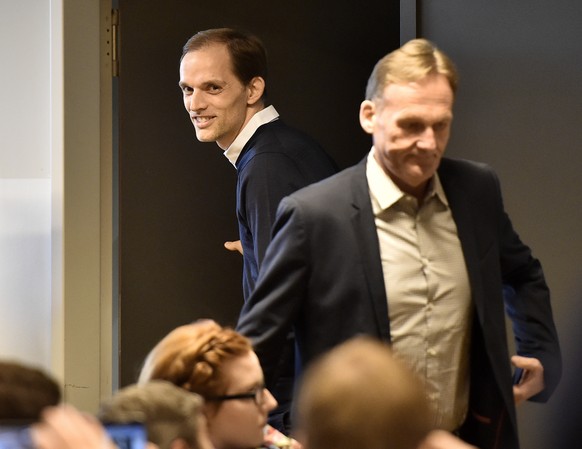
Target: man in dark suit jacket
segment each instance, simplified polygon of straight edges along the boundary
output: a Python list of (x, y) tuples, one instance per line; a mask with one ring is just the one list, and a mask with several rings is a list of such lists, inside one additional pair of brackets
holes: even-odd
[[(541, 266), (518, 236), (504, 210), (498, 178), (485, 164), (442, 158), (449, 136), (457, 74), (450, 59), (426, 40), (415, 39), (380, 60), (372, 73), (360, 112), (360, 124), (373, 138), (373, 149), (361, 163), (283, 199), (255, 291), (243, 309), (237, 329), (252, 338), (269, 386), (278, 376), (276, 365), (278, 346), (290, 328), (295, 330), (299, 360), (304, 366), (329, 349), (358, 334), (368, 334), (389, 342), (425, 383), (426, 393), (433, 405), (435, 426), (455, 433), (482, 449), (519, 448), (515, 404), (527, 399), (546, 400), (553, 391), (561, 374), (561, 358), (549, 297)], [(512, 321), (518, 354), (510, 359), (505, 332), (505, 308)], [(515, 386), (512, 382), (510, 360), (520, 375)]]

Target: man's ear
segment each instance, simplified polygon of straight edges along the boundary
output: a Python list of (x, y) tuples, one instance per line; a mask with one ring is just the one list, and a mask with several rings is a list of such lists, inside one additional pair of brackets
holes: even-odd
[(263, 95), (265, 88), (265, 80), (261, 77), (258, 76), (253, 78), (250, 82), (247, 87), (248, 95), (247, 99), (247, 103), (251, 106), (255, 104), (260, 100)]
[(364, 100), (361, 104), (360, 108), (359, 117), (361, 126), (366, 133), (371, 134), (373, 133), (376, 116), (376, 105), (373, 101), (369, 100)]

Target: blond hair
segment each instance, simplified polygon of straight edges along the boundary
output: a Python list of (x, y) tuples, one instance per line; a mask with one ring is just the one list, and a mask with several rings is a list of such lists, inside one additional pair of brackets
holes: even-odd
[(400, 361), (393, 357), (388, 346), (369, 337), (358, 337), (331, 350), (307, 369), (298, 398), (298, 438), (302, 437), (307, 449), (352, 449), (358, 447), (369, 449), (415, 449), (430, 430), (429, 407), (420, 384)]
[(103, 422), (112, 423), (124, 423), (141, 422), (146, 426), (148, 441), (155, 443), (161, 449), (170, 449), (173, 441), (180, 438), (185, 441), (191, 449), (197, 449), (201, 446), (198, 439), (200, 420), (195, 418), (202, 415), (203, 400), (200, 395), (186, 391), (169, 382), (163, 381), (152, 381), (138, 385), (131, 385), (120, 390), (109, 400), (102, 403), (98, 415)]
[(418, 81), (431, 74), (440, 74), (445, 76), (453, 92), (456, 92), (458, 81), (458, 73), (451, 59), (431, 42), (425, 39), (413, 39), (398, 49), (388, 54), (378, 61), (373, 70), (367, 84), (366, 91), (366, 100), (373, 100), (381, 98), (387, 85), (391, 83), (402, 83)]

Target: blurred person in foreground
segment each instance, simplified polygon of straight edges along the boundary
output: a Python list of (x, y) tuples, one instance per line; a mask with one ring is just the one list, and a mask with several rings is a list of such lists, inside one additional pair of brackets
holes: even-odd
[(276, 407), (277, 401), (265, 387), (262, 369), (252, 348), (250, 340), (231, 329), (222, 327), (212, 320), (202, 320), (186, 325), (180, 326), (172, 331), (153, 348), (146, 358), (138, 380), (139, 385), (154, 380), (163, 380), (168, 381), (188, 391), (196, 393), (203, 397), (205, 402), (203, 410), (207, 421), (210, 439), (215, 449), (252, 449), (260, 447), (298, 448), (297, 443), (267, 425), (268, 413)]
[(429, 407), (421, 384), (404, 363), (393, 356), (388, 346), (370, 337), (357, 337), (344, 343), (325, 354), (307, 369), (298, 395), (297, 412), (298, 437), (306, 449), (354, 449), (359, 448), (376, 449), (476, 449), (445, 431), (432, 431)]
[(203, 413), (203, 399), (199, 395), (187, 391), (169, 382), (161, 381), (152, 381), (139, 385), (132, 385), (124, 388), (115, 393), (112, 398), (101, 405), (98, 417), (104, 423), (120, 424), (137, 422), (145, 425), (148, 441), (155, 444), (160, 449), (213, 449), (208, 434), (205, 417)]
[[(133, 385), (124, 388), (115, 393), (111, 399), (103, 403), (98, 414), (99, 421), (93, 416), (80, 412), (72, 406), (49, 407), (43, 412), (41, 421), (32, 428), (32, 440), (38, 449), (111, 449), (117, 447), (109, 436), (104, 426), (115, 425), (143, 425), (147, 438), (146, 449), (213, 449), (209, 439), (204, 416), (202, 412), (203, 401), (200, 396), (186, 391), (168, 382), (154, 381), (139, 386)], [(121, 447), (134, 443), (126, 438), (122, 443)]]
[(44, 408), (59, 404), (61, 400), (61, 390), (56, 380), (42, 369), (16, 361), (0, 361), (0, 420), (6, 420), (35, 421), (39, 419)]

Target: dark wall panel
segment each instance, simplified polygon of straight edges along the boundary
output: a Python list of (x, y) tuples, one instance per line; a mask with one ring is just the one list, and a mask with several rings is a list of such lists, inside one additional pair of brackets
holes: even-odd
[(526, 403), (518, 408), (522, 448), (533, 449), (568, 447), (557, 442), (564, 436), (556, 424), (579, 423), (580, 417), (573, 417), (566, 405), (580, 395), (579, 374), (573, 361), (580, 360), (580, 300), (582, 296), (581, 264), (582, 240), (578, 234), (582, 226), (582, 125), (582, 3), (576, 0), (481, 1), (453, 0), (419, 1), (421, 35), (434, 41), (456, 61), (461, 76), (451, 140), (448, 151), (450, 155), (487, 162), (497, 170), (502, 184), (506, 208), (523, 240), (531, 246), (535, 256), (541, 260), (552, 294), (555, 317), (563, 348), (564, 374), (562, 383), (548, 404)]
[(202, 29), (225, 26), (242, 28), (258, 34), (266, 44), (270, 61), (269, 97), (285, 120), (311, 134), (325, 146), (342, 168), (359, 161), (369, 149), (371, 142), (358, 125), (358, 108), (364, 94), (366, 80), (375, 62), (399, 44), (399, 1), (374, 0), (366, 3), (365, 8), (354, 2), (303, 1), (284, 2), (250, 1), (203, 2), (170, 0), (161, 3), (138, 0), (119, 0), (121, 27), (121, 45), (119, 89), (120, 292), (120, 386), (134, 381), (144, 357), (151, 347), (172, 328), (199, 318), (210, 317), (224, 324), (235, 324), (242, 301), (240, 256), (222, 249), (223, 241), (237, 238), (234, 196), (236, 173), (215, 144), (197, 142), (178, 90), (178, 69), (182, 46), (191, 35)]

